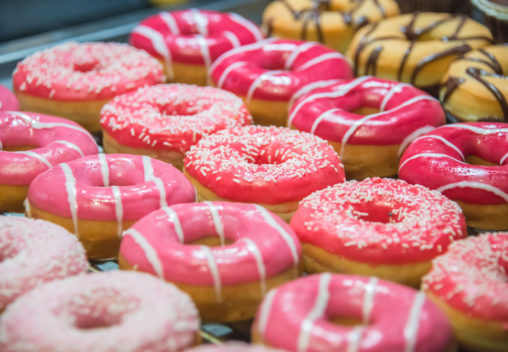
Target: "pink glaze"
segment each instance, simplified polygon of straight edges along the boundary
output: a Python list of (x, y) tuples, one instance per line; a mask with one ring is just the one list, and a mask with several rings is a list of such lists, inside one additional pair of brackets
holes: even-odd
[(275, 39), (271, 38), (260, 42), (228, 51), (215, 61), (209, 71), (210, 79), (217, 87), (225, 89), (245, 98), (248, 103), (252, 98), (259, 99), (288, 102), (293, 94), (305, 85), (320, 80), (353, 78), (352, 70), (345, 58), (339, 53), (327, 47), (317, 43), (283, 39)]
[(202, 345), (198, 347), (185, 350), (185, 352), (245, 352), (281, 352), (283, 351), (270, 348), (259, 345), (250, 345), (245, 343), (239, 342), (227, 342), (220, 345), (216, 345), (210, 344), (206, 345)]
[(229, 200), (273, 204), (297, 201), (317, 190), (345, 180), (345, 173), (341, 162), (332, 147), (318, 137), (285, 128), (276, 127), (246, 126), (221, 131), (203, 139), (187, 153), (184, 163), (186, 172), (200, 183), (221, 197)]
[[(265, 344), (290, 351), (301, 352), (335, 351), (340, 352), (445, 352), (452, 344), (453, 338), (450, 324), (444, 315), (423, 293), (407, 287), (372, 277), (352, 276), (324, 273), (326, 274), (313, 275), (293, 281), (270, 291), (259, 308), (253, 328), (262, 336)], [(359, 319), (362, 325), (349, 326), (329, 321), (338, 317)]]
[(176, 11), (159, 13), (146, 19), (136, 26), (131, 34), (130, 43), (137, 48), (144, 49), (153, 56), (166, 62), (170, 68), (173, 62), (204, 66), (208, 68), (220, 55), (229, 50), (244, 45), (259, 41), (263, 38), (262, 33), (257, 25), (239, 15), (232, 13), (222, 13), (209, 10), (187, 9)]
[(136, 220), (159, 208), (172, 204), (195, 201), (195, 190), (183, 174), (171, 165), (148, 157), (122, 154), (99, 154), (82, 158), (66, 163), (61, 164), (36, 177), (29, 187), (27, 212), (29, 215), (31, 206), (64, 217), (72, 218), (76, 233), (78, 219), (116, 221), (119, 225), (119, 236), (122, 231), (121, 226), (122, 220)]
[(36, 53), (26, 58), (18, 64), (13, 74), (13, 85), (15, 89), (26, 94), (41, 98), (62, 101), (89, 101), (109, 99), (115, 96), (138, 88), (163, 82), (164, 78), (163, 69), (159, 62), (143, 51), (124, 44), (116, 43), (82, 43), (68, 42)]
[[(27, 112), (0, 112), (0, 184), (9, 185), (28, 186), (37, 175), (60, 163), (76, 159), (86, 155), (95, 154), (99, 151), (94, 139), (84, 128), (69, 120), (51, 116)], [(34, 149), (16, 152), (1, 150), (8, 148), (13, 148), (31, 145)]]
[(0, 216), (0, 310), (4, 309), (17, 298), (26, 292), (46, 282), (51, 281), (86, 272), (88, 268), (88, 262), (83, 248), (79, 241), (67, 231), (61, 227), (45, 221), (11, 216)]
[(15, 111), (19, 110), (19, 103), (16, 97), (9, 89), (2, 85), (0, 85), (0, 111)]
[(237, 126), (250, 124), (252, 119), (242, 100), (231, 93), (216, 88), (177, 84), (169, 84), (143, 88), (135, 92), (117, 97), (105, 106), (101, 112), (101, 124), (103, 129), (119, 143), (130, 147), (147, 148), (161, 150), (174, 150), (184, 153), (204, 136), (220, 130)]
[(141, 273), (118, 271), (111, 271), (78, 276), (47, 284), (36, 289), (25, 295), (9, 307), (3, 315), (0, 324), (0, 350), (7, 352), (36, 351), (41, 352), (80, 351), (109, 352), (139, 352), (143, 351), (164, 352), (174, 352), (179, 351), (192, 344), (199, 329), (199, 319), (197, 311), (189, 296), (179, 290), (175, 286)]
[[(309, 132), (327, 140), (342, 143), (342, 152), (346, 144), (365, 145), (392, 145), (403, 144), (402, 149), (408, 144), (410, 140), (436, 127), (445, 123), (445, 114), (438, 100), (408, 84), (365, 76), (356, 79), (332, 84), (312, 90), (296, 99), (290, 111), (288, 125), (299, 130)], [(379, 109), (378, 113), (366, 115), (357, 114), (353, 111), (361, 107)]]
[(465, 219), (457, 205), (439, 193), (418, 185), (410, 185), (400, 180), (371, 178), (363, 181), (352, 181), (339, 184), (314, 193), (302, 201), (291, 221), (291, 226), (303, 243), (309, 243), (351, 260), (374, 264), (398, 264), (428, 261), (440, 254), (445, 252), (450, 243), (467, 235)]
[(508, 332), (508, 232), (482, 234), (477, 237), (470, 237), (452, 244), (445, 254), (434, 259), (432, 269), (423, 279), (423, 289), (435, 295), (446, 303), (470, 317), (492, 321), (503, 324), (503, 329)]
[[(400, 161), (399, 170), (399, 177), (411, 183), (421, 184), (429, 188), (438, 190), (450, 199), (462, 201), (466, 203), (483, 205), (508, 203), (508, 123), (476, 122), (445, 125), (413, 141), (404, 153)], [(492, 166), (474, 165), (470, 164), (465, 161), (468, 155), (474, 155), (497, 165)]]
[[(124, 233), (119, 254), (131, 265), (140, 270), (160, 277), (172, 282), (185, 284), (214, 286), (217, 300), (221, 301), (222, 286), (254, 282), (261, 282), (261, 295), (266, 293), (266, 280), (292, 268), (296, 270), (301, 254), (300, 244), (295, 234), (285, 222), (259, 205), (222, 202), (202, 202), (204, 203), (180, 204), (158, 210), (140, 220)], [(222, 246), (215, 247), (187, 244), (209, 236), (218, 236)], [(228, 239), (234, 243), (225, 244)]]

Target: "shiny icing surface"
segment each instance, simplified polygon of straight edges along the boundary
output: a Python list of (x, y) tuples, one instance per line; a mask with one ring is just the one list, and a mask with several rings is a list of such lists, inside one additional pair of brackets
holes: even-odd
[[(51, 116), (27, 112), (13, 112), (0, 112), (0, 184), (9, 185), (28, 186), (37, 175), (60, 163), (76, 159), (86, 155), (95, 154), (99, 151), (94, 139), (84, 128), (69, 120)], [(34, 149), (19, 151), (9, 151), (4, 149), (18, 148), (28, 146)]]
[(16, 97), (9, 89), (2, 85), (0, 85), (0, 111), (14, 111), (19, 110), (19, 103)]
[(345, 173), (341, 162), (332, 147), (323, 140), (310, 134), (279, 127), (246, 126), (220, 131), (203, 139), (188, 152), (184, 161), (185, 171), (202, 185), (213, 191), (217, 195), (228, 200), (274, 204), (300, 200), (314, 191), (345, 180)]
[(130, 147), (147, 148), (161, 150), (173, 150), (185, 152), (203, 137), (219, 130), (237, 126), (250, 124), (252, 119), (242, 100), (231, 93), (217, 88), (178, 84), (165, 84), (140, 89), (135, 92), (116, 97), (101, 110), (101, 124), (103, 129), (119, 143)]
[[(481, 122), (444, 125), (426, 134), (413, 141), (403, 154), (399, 167), (399, 177), (411, 183), (421, 184), (429, 188), (438, 190), (450, 199), (457, 200), (472, 204), (503, 204), (508, 203), (508, 123)], [(495, 165), (473, 165), (466, 162), (466, 157), (471, 155), (477, 156)]]
[(9, 304), (24, 293), (46, 282), (64, 278), (68, 276), (84, 273), (88, 270), (88, 262), (83, 248), (77, 239), (61, 227), (45, 221), (25, 218), (0, 216), (0, 309), (4, 309)]
[(423, 289), (432, 293), (449, 305), (471, 317), (503, 323), (505, 331), (508, 327), (508, 232), (499, 232), (498, 233), (482, 234), (477, 237), (470, 237), (452, 244), (445, 254), (434, 259), (432, 269), (423, 279)]
[(108, 99), (140, 87), (164, 82), (164, 76), (162, 66), (145, 52), (125, 44), (115, 43), (82, 43), (68, 42), (36, 53), (19, 62), (13, 74), (13, 85), (16, 90), (26, 94), (41, 98), (62, 101), (83, 101)]
[(303, 200), (292, 219), (290, 225), (303, 243), (308, 243), (320, 247), (329, 252), (353, 260), (375, 265), (386, 264), (392, 265), (427, 261), (446, 251), (450, 243), (467, 235), (465, 219), (457, 205), (439, 193), (418, 185), (412, 185), (400, 180), (371, 178), (363, 181), (352, 181), (335, 185), (314, 193)]
[[(217, 302), (221, 302), (221, 286), (260, 281), (261, 295), (265, 294), (266, 280), (298, 265), (301, 253), (300, 243), (292, 230), (284, 221), (260, 206), (252, 204), (217, 202), (202, 202), (204, 203), (179, 204), (163, 208), (140, 220), (124, 233), (119, 254), (131, 265), (139, 270), (153, 274), (172, 282), (185, 284), (214, 286)], [(218, 236), (222, 246), (210, 247), (191, 243), (208, 236)]]
[(272, 38), (229, 51), (223, 55), (211, 66), (209, 73), (211, 81), (215, 86), (225, 89), (245, 98), (247, 102), (253, 99), (260, 99), (280, 101), (289, 101), (293, 93), (305, 85), (318, 80), (339, 79), (353, 78), (352, 70), (344, 57), (339, 53), (325, 46), (318, 43), (293, 40), (276, 39)]
[(193, 343), (199, 330), (199, 318), (198, 313), (190, 297), (172, 285), (145, 274), (121, 271), (110, 271), (79, 276), (50, 283), (32, 291), (18, 300), (3, 314), (0, 326), (0, 350), (5, 352), (24, 351), (52, 352), (61, 351), (130, 352), (152, 351), (156, 352), (179, 351)]
[[(353, 276), (326, 273), (317, 275), (311, 275), (291, 282), (270, 291), (259, 308), (254, 327), (262, 337), (265, 344), (295, 352), (339, 351), (358, 352), (382, 352), (386, 351), (401, 352), (430, 352), (445, 351), (452, 344), (452, 334), (451, 327), (443, 313), (430, 301), (426, 299), (424, 294), (408, 287), (371, 277)], [(351, 326), (332, 322), (333, 318), (353, 318), (359, 321), (358, 325)]]

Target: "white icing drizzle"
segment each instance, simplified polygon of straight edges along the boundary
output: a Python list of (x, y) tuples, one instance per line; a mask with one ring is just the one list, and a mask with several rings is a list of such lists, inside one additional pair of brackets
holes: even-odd
[(317, 64), (328, 60), (339, 59), (344, 59), (343, 55), (337, 52), (333, 52), (329, 53), (323, 54), (312, 59), (308, 61), (304, 64), (299, 67), (298, 66), (298, 71), (302, 71), (307, 69)]
[(405, 83), (398, 83), (391, 88), (385, 96), (381, 103), (380, 107), (380, 111), (385, 111), (385, 108), (388, 102), (390, 101), (394, 94), (399, 93), (403, 91), (404, 87), (411, 87), (409, 84)]
[(51, 169), (52, 165), (48, 159), (41, 155), (32, 151), (18, 151), (14, 153), (20, 154), (24, 154), (38, 160), (45, 164), (49, 169), (50, 167)]
[(203, 35), (199, 34), (198, 35), (194, 35), (198, 43), (204, 62), (206, 69), (208, 70), (211, 65), (211, 60), (209, 48), (206, 38)]
[(234, 70), (238, 68), (246, 65), (247, 63), (243, 61), (239, 61), (241, 62), (236, 62), (231, 65), (225, 69), (219, 78), (217, 85), (218, 88), (222, 88), (223, 85), (229, 74)]
[(411, 308), (409, 312), (408, 319), (406, 325), (404, 329), (404, 336), (406, 343), (405, 352), (414, 352), (416, 344), (418, 330), (420, 317), (422, 308), (425, 302), (425, 294), (421, 291), (416, 294)]
[(271, 312), (271, 308), (278, 289), (271, 289), (264, 298), (260, 307), (259, 316), (257, 322), (257, 328), (262, 337), (264, 335), (268, 322), (269, 317)]
[(263, 36), (262, 34), (257, 27), (257, 26), (243, 17), (237, 14), (233, 13), (228, 13), (229, 16), (231, 20), (242, 25), (253, 35), (257, 42), (263, 40)]
[(226, 37), (233, 47), (234, 48), (241, 46), (241, 43), (235, 33), (234, 33), (230, 31), (226, 31), (222, 34)]
[(401, 163), (399, 167), (399, 171), (410, 161), (419, 158), (423, 157), (438, 158), (448, 158), (455, 161), (463, 163), (463, 162), (446, 154), (440, 153), (421, 153), (412, 156), (408, 158), (402, 163)]
[(506, 153), (500, 160), (500, 164), (501, 166), (508, 157), (508, 153)]
[(328, 116), (333, 115), (334, 112), (339, 111), (341, 109), (333, 108), (331, 109), (330, 109), (321, 114), (313, 123), (310, 132), (311, 134), (315, 134), (317, 128), (322, 121), (323, 120), (327, 118)]
[(358, 352), (361, 340), (362, 335), (364, 328), (361, 326), (355, 326), (351, 332), (348, 336), (349, 343), (348, 345), (347, 352)]
[(440, 187), (436, 190), (442, 193), (450, 189), (457, 188), (469, 188), (480, 189), (485, 191), (490, 192), (498, 196), (508, 203), (508, 194), (504, 192), (500, 189), (494, 186), (478, 182), (470, 181), (459, 181), (461, 182), (452, 183)]
[(168, 221), (172, 223), (179, 240), (179, 242), (183, 244), (185, 242), (185, 238), (182, 227), (177, 214), (172, 208), (168, 207), (163, 207), (165, 208), (161, 208), (164, 210), (168, 217)]
[(171, 14), (170, 12), (162, 12), (158, 15), (160, 15), (160, 17), (167, 26), (170, 32), (170, 33), (178, 35), (180, 34), (180, 31), (178, 26), (175, 20)]
[(73, 143), (65, 140), (56, 140), (51, 143), (51, 144), (58, 143), (63, 144), (69, 148), (74, 150), (79, 153), (81, 157), (83, 157), (85, 156), (83, 152), (80, 147)]
[(224, 225), (221, 219), (216, 206), (212, 203), (208, 201), (206, 201), (202, 202), (205, 203), (209, 209), (212, 219), (213, 224), (216, 232), (219, 237), (221, 245), (225, 245)]
[(508, 128), (504, 128), (486, 129), (474, 126), (468, 125), (461, 123), (455, 123), (457, 124), (453, 124), (441, 126), (441, 128), (457, 128), (466, 129), (478, 134), (491, 134), (504, 133), (508, 133)]
[(290, 70), (292, 65), (299, 55), (304, 52), (317, 45), (319, 45), (317, 43), (313, 42), (307, 42), (300, 45), (294, 50), (291, 53), (287, 58), (284, 66), (285, 70)]
[(191, 8), (190, 11), (191, 11), (193, 20), (196, 26), (198, 31), (200, 35), (207, 36), (208, 34), (208, 20), (199, 10), (195, 8)]
[(428, 125), (417, 129), (404, 138), (399, 147), (398, 154), (399, 158), (408, 145), (418, 137), (435, 129), (435, 127), (433, 126)]
[(113, 197), (115, 200), (115, 213), (117, 224), (117, 235), (120, 239), (122, 237), (123, 225), (123, 207), (120, 190), (118, 186), (112, 186), (112, 191)]
[(222, 302), (222, 291), (221, 287), (222, 287), (220, 276), (218, 269), (217, 264), (213, 256), (213, 254), (210, 248), (204, 245), (200, 246), (206, 258), (211, 275), (212, 275), (217, 302), (220, 303)]
[(164, 278), (164, 273), (163, 266), (157, 253), (153, 247), (140, 232), (132, 228), (131, 228), (124, 232), (124, 237), (129, 236), (136, 242), (143, 251), (147, 260), (151, 265), (155, 272), (159, 278)]
[(247, 248), (253, 255), (255, 259), (260, 279), (261, 296), (264, 296), (266, 292), (266, 268), (263, 260), (262, 255), (258, 247), (254, 241), (249, 238), (243, 238), (242, 240), (247, 243)]
[(133, 32), (143, 36), (150, 40), (155, 51), (165, 59), (166, 65), (169, 80), (174, 79), (174, 73), (172, 65), (172, 59), (171, 54), (162, 35), (158, 32), (151, 28), (143, 25), (139, 25), (134, 28)]
[(293, 94), (289, 102), (289, 107), (291, 108), (294, 103), (297, 99), (315, 89), (324, 87), (341, 82), (342, 81), (338, 79), (334, 79), (332, 80), (326, 80), (316, 81), (308, 84), (302, 87), (297, 91)]
[(27, 217), (31, 217), (31, 208), (30, 204), (28, 200), (28, 198), (25, 198), (24, 202), (23, 203)]
[(79, 238), (78, 220), (77, 211), (78, 213), (77, 195), (76, 184), (76, 180), (69, 166), (65, 163), (61, 163), (60, 165), (63, 172), (65, 181), (64, 184), (67, 194), (68, 202), (74, 229), (74, 234)]
[(96, 156), (98, 156), (98, 160), (100, 165), (103, 182), (104, 187), (109, 187), (110, 184), (109, 167), (104, 153), (100, 153)]
[(166, 192), (162, 180), (154, 175), (151, 159), (146, 156), (142, 156), (144, 171), (145, 178), (145, 182), (148, 182), (153, 181), (155, 184), (158, 190), (160, 199), (160, 207), (164, 207), (168, 205), (166, 199)]
[(251, 101), (253, 95), (262, 82), (262, 81), (271, 77), (277, 74), (285, 72), (286, 71), (280, 70), (270, 70), (272, 71), (267, 71), (258, 76), (249, 87), (246, 97), (246, 101), (247, 103)]
[(365, 287), (365, 291), (362, 309), (363, 320), (363, 324), (367, 325), (370, 321), (370, 317), (371, 313), (374, 303), (374, 298), (378, 281), (378, 277), (371, 277), (368, 283)]
[(430, 139), (430, 138), (438, 140), (442, 142), (454, 150), (461, 156), (462, 160), (466, 159), (465, 158), (465, 157), (459, 148), (443, 137), (438, 135), (426, 135), (428, 136), (423, 136), (416, 139), (413, 141), (415, 142), (419, 140), (426, 139)]
[[(3, 145), (0, 139), (0, 150), (4, 149), (3, 148)], [(0, 106), (1, 108), (1, 104)]]
[(315, 320), (323, 316), (327, 307), (330, 295), (329, 288), (328, 288), (331, 278), (331, 273), (325, 273), (320, 275), (318, 292), (315, 303), (313, 308), (307, 316), (303, 321), (301, 327), (300, 333), (298, 337), (297, 348), (297, 352), (303, 352), (307, 351), (308, 346), (310, 339), (310, 333)]

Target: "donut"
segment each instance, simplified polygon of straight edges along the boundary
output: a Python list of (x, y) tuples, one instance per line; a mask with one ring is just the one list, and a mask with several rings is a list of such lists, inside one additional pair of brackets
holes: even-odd
[(467, 236), (466, 222), (459, 207), (440, 193), (418, 185), (411, 185), (401, 180), (373, 178), (362, 181), (353, 181), (337, 184), (314, 193), (304, 199), (291, 220), (290, 225), (302, 243), (304, 268), (306, 272), (332, 272), (376, 276), (380, 278), (416, 287), (420, 285), (421, 277), (430, 270), (432, 259), (445, 252), (451, 242)]
[(446, 122), (444, 112), (438, 100), (408, 84), (373, 78), (368, 75), (352, 80), (345, 81), (314, 89), (296, 99), (289, 112), (288, 126), (306, 132), (314, 134), (326, 140), (332, 145), (343, 161), (348, 179), (361, 179), (374, 176), (392, 176), (397, 174), (400, 155), (409, 142), (418, 136)]
[(187, 9), (177, 11), (163, 12), (147, 18), (136, 26), (130, 36), (130, 43), (137, 48), (145, 50), (163, 64), (169, 81), (200, 85), (204, 86), (207, 82), (207, 70), (220, 55), (229, 50), (240, 46), (256, 42), (263, 39), (263, 35), (256, 24), (235, 13), (224, 13), (208, 10)]
[(100, 110), (104, 104), (117, 95), (125, 93), (147, 85), (153, 85), (164, 81), (163, 67), (145, 52), (124, 44), (116, 43), (81, 43), (69, 42), (46, 49), (30, 56), (18, 63), (12, 77), (14, 90), (19, 100), (22, 110), (31, 111), (68, 118), (73, 120), (92, 132), (100, 132)]
[(0, 322), (0, 350), (7, 352), (26, 352), (30, 351), (47, 352), (74, 352), (83, 351), (106, 352), (139, 352), (143, 351), (164, 352), (178, 352), (199, 340), (199, 319), (195, 306), (187, 295), (172, 285), (144, 274), (131, 272), (110, 271), (88, 275), (81, 275), (43, 285), (25, 295), (8, 307)]
[(122, 95), (115, 98), (103, 107), (101, 114), (101, 124), (103, 131), (103, 143), (106, 153), (125, 153), (146, 155), (172, 164), (181, 170), (186, 152), (203, 137), (222, 129), (251, 124), (252, 119), (242, 100), (231, 93), (215, 88), (181, 84), (170, 84), (141, 88), (135, 92)]
[(466, 121), (470, 122), (479, 121), (501, 121), (508, 122), (508, 69), (508, 44), (490, 46), (470, 52), (452, 63), (442, 81), (440, 92), (440, 98), (450, 119), (455, 122)]
[(282, 126), (286, 124), (288, 109), (288, 102), (293, 94), (305, 85), (320, 80), (353, 78), (352, 70), (344, 57), (340, 54), (318, 43), (269, 38), (263, 41), (231, 50), (224, 54), (214, 62), (209, 71), (211, 85), (230, 91), (243, 99), (257, 124)]
[(16, 97), (9, 89), (2, 85), (0, 85), (0, 111), (6, 111), (19, 110), (19, 103)]
[(288, 222), (301, 199), (315, 191), (345, 180), (343, 165), (331, 146), (318, 137), (285, 128), (276, 127), (246, 126), (217, 132), (216, 134), (204, 138), (188, 152), (184, 162), (184, 173), (197, 190), (198, 200), (216, 200), (255, 203), (260, 204)]
[(259, 345), (250, 345), (246, 343), (238, 342), (227, 342), (220, 345), (216, 345), (210, 344), (200, 346), (186, 350), (184, 352), (245, 352), (282, 352), (282, 350), (275, 349), (269, 348)]
[(338, 351), (381, 352), (387, 351), (398, 352), (448, 352), (455, 351), (451, 326), (446, 317), (423, 293), (407, 287), (373, 277), (354, 276), (326, 273), (307, 276), (283, 285), (269, 292), (259, 308), (252, 329), (252, 340), (268, 346), (296, 352)]
[(98, 150), (95, 140), (86, 130), (74, 122), (56, 117), (27, 112), (0, 112), (0, 212), (23, 212), (23, 202), (27, 196), (28, 186), (37, 175), (60, 163), (76, 159), (86, 155), (97, 154)]
[(86, 272), (88, 268), (88, 264), (83, 247), (75, 237), (59, 226), (40, 220), (36, 220), (13, 216), (0, 216), (0, 256), (1, 260), (0, 265), (0, 313), (17, 298), (26, 292), (46, 282)]
[(464, 213), (468, 225), (476, 228), (496, 230), (508, 229), (508, 161), (508, 123), (476, 122), (453, 124), (442, 126), (414, 140), (405, 151), (400, 161), (399, 172), (399, 177), (409, 183), (420, 184), (432, 189), (436, 189), (460, 205)]
[(366, 24), (376, 22), (384, 18), (396, 15), (400, 12), (397, 3), (393, 0), (323, 0), (276, 0), (269, 4), (263, 12), (262, 29), (269, 36), (274, 35), (278, 37), (314, 41), (318, 41), (340, 52), (345, 52), (356, 30)]
[(255, 315), (257, 307), (268, 290), (298, 276), (301, 270), (300, 260), (301, 252), (300, 243), (289, 226), (280, 219), (259, 205), (222, 202), (204, 202), (198, 203), (179, 204), (161, 209), (143, 218), (124, 233), (119, 253), (119, 268), (126, 270), (138, 270), (152, 274), (175, 284), (190, 295), (197, 306), (203, 319), (209, 321), (227, 322), (250, 319)]
[(90, 259), (101, 259), (117, 257), (122, 232), (129, 227), (137, 220), (151, 212), (165, 206), (176, 203), (191, 202), (195, 201), (195, 192), (192, 186), (179, 171), (169, 164), (143, 156), (116, 154), (100, 154), (82, 158), (66, 163), (62, 163), (35, 178), (30, 185), (26, 204), (26, 212), (29, 217), (48, 220), (62, 226), (76, 235), (83, 244)]
[(416, 12), (412, 14), (395, 16), (361, 28), (355, 35), (347, 52), (347, 57), (354, 63), (356, 76), (369, 75), (408, 83), (436, 94), (439, 87), (439, 82), (444, 75), (450, 63), (459, 56), (471, 50), (483, 47), (492, 42), (492, 36), (486, 27), (463, 15), (455, 15), (443, 13)]
[(445, 254), (434, 259), (432, 269), (423, 279), (423, 289), (431, 300), (435, 302), (448, 317), (453, 327), (456, 338), (460, 344), (468, 350), (481, 352), (490, 351), (508, 351), (508, 294), (508, 232), (483, 233), (477, 237), (471, 237), (453, 243)]

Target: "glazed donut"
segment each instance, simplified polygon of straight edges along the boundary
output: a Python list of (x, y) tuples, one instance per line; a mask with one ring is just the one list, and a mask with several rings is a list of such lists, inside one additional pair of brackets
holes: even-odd
[(74, 122), (56, 117), (32, 113), (16, 112), (0, 112), (0, 212), (22, 212), (29, 185), (36, 176), (61, 162), (65, 162), (98, 152), (97, 146), (92, 136), (83, 128)]
[(404, 153), (400, 161), (399, 172), (399, 177), (407, 182), (419, 184), (439, 191), (449, 198), (455, 201), (461, 206), (469, 226), (478, 228), (499, 230), (508, 229), (508, 161), (508, 124), (500, 123), (476, 122), (445, 125), (413, 141)]
[(400, 12), (397, 3), (393, 0), (362, 0), (358, 1), (352, 0), (277, 0), (269, 4), (263, 12), (262, 27), (267, 36), (274, 35), (278, 37), (314, 41), (318, 41), (340, 52), (345, 52), (356, 30), (366, 24), (376, 22), (384, 18), (396, 15)]
[(394, 352), (448, 352), (455, 351), (451, 326), (446, 317), (423, 293), (407, 287), (373, 277), (351, 276), (325, 273), (317, 275), (311, 275), (291, 282), (269, 292), (261, 304), (252, 328), (252, 339), (265, 345), (295, 352), (338, 351), (379, 352), (389, 351)]
[(186, 350), (184, 352), (245, 352), (282, 352), (282, 351), (258, 345), (250, 345), (245, 343), (239, 342), (227, 342), (219, 345), (208, 344)]
[(416, 13), (397, 16), (364, 27), (356, 33), (347, 52), (348, 58), (354, 63), (356, 75), (371, 75), (383, 78), (410, 83), (422, 89), (437, 93), (441, 79), (444, 75), (449, 65), (454, 59), (471, 50), (483, 47), (492, 42), (492, 36), (486, 27), (465, 16), (440, 13)]
[(150, 273), (175, 284), (193, 298), (204, 320), (225, 322), (249, 319), (253, 317), (260, 302), (268, 290), (298, 276), (301, 271), (300, 259), (301, 253), (300, 243), (291, 229), (287, 224), (259, 205), (221, 202), (205, 202), (203, 203), (181, 204), (163, 208), (143, 218), (124, 233), (120, 249), (119, 264), (120, 269), (133, 269)]
[(179, 84), (170, 84), (142, 88), (135, 92), (119, 96), (104, 106), (101, 112), (101, 124), (103, 131), (103, 143), (106, 153), (125, 153), (146, 155), (172, 164), (179, 169), (183, 169), (183, 161), (186, 152), (204, 136), (226, 128), (250, 124), (252, 119), (242, 100), (231, 93), (216, 88)]
[(163, 67), (145, 52), (124, 44), (114, 43), (78, 43), (70, 42), (53, 47), (34, 54), (26, 58), (18, 64), (13, 74), (13, 82), (14, 90), (20, 102), (22, 110), (36, 112), (64, 117), (74, 120), (90, 131), (95, 132), (100, 131), (99, 117), (102, 106), (115, 96), (149, 85), (153, 85), (164, 81)]
[(508, 350), (508, 336), (507, 332), (508, 320), (508, 233), (500, 233), (482, 234), (477, 237), (470, 237), (452, 244), (444, 255), (437, 257), (433, 262), (433, 268), (423, 279), (423, 288), (426, 293), (442, 310), (448, 317), (453, 327), (458, 342), (469, 350), (481, 352), (490, 351), (502, 352)]
[(64, 227), (77, 236), (84, 246), (90, 259), (103, 259), (117, 257), (122, 231), (128, 228), (137, 220), (151, 212), (169, 204), (195, 201), (195, 192), (192, 186), (179, 171), (169, 164), (143, 156), (116, 154), (98, 154), (63, 163), (36, 177), (30, 185), (26, 205), (27, 216), (48, 220)]
[(19, 103), (16, 97), (9, 89), (2, 85), (0, 85), (0, 111), (14, 111), (19, 110)]
[(399, 158), (403, 150), (412, 139), (445, 123), (445, 115), (438, 100), (407, 84), (364, 76), (353, 80), (340, 82), (312, 90), (296, 99), (289, 113), (288, 126), (296, 129), (314, 134), (326, 140), (332, 145), (343, 161), (348, 179), (361, 179), (374, 176), (392, 176), (397, 174)]
[(340, 54), (318, 43), (277, 39), (272, 38), (253, 44), (231, 50), (224, 54), (214, 62), (209, 71), (211, 85), (228, 90), (239, 96), (244, 100), (257, 124), (285, 126), (288, 112), (288, 102), (293, 94), (305, 85), (319, 80), (352, 78), (352, 70), (344, 57)]
[(442, 81), (440, 92), (440, 98), (449, 117), (453, 122), (466, 121), (501, 121), (508, 122), (508, 69), (508, 44), (491, 46), (469, 52), (463, 57), (452, 63)]
[(17, 298), (26, 292), (46, 282), (86, 272), (88, 268), (88, 264), (83, 247), (78, 240), (64, 229), (58, 226), (45, 221), (12, 216), (0, 216), (0, 256), (2, 260), (0, 264), (0, 313)]
[(8, 307), (0, 322), (0, 350), (7, 352), (26, 352), (30, 351), (47, 352), (77, 352), (81, 351), (108, 352), (139, 352), (143, 351), (164, 352), (178, 352), (199, 340), (199, 318), (195, 307), (190, 298), (174, 286), (145, 274), (130, 272), (111, 271), (86, 275), (82, 275), (46, 284), (33, 290)]
[(196, 188), (198, 200), (216, 200), (255, 203), (259, 204), (289, 222), (301, 199), (315, 191), (345, 180), (345, 176), (342, 164), (332, 147), (318, 137), (285, 128), (253, 126), (246, 126), (220, 131), (203, 139), (187, 153), (184, 163), (184, 173)]
[(431, 259), (444, 252), (452, 241), (468, 236), (465, 219), (457, 205), (439, 193), (418, 185), (410, 185), (400, 180), (371, 178), (360, 182), (354, 181), (342, 183), (313, 193), (302, 201), (291, 221), (290, 225), (302, 243), (304, 267), (306, 272), (322, 272), (327, 271), (363, 275), (370, 275), (416, 287), (420, 285), (421, 277), (431, 268)]
[(143, 49), (163, 63), (169, 82), (177, 82), (202, 85), (207, 85), (207, 71), (212, 63), (223, 53), (234, 48), (262, 40), (263, 36), (257, 25), (234, 13), (224, 13), (208, 10), (186, 9), (177, 11), (163, 12), (145, 19), (135, 27), (130, 37), (130, 43), (137, 48)]

